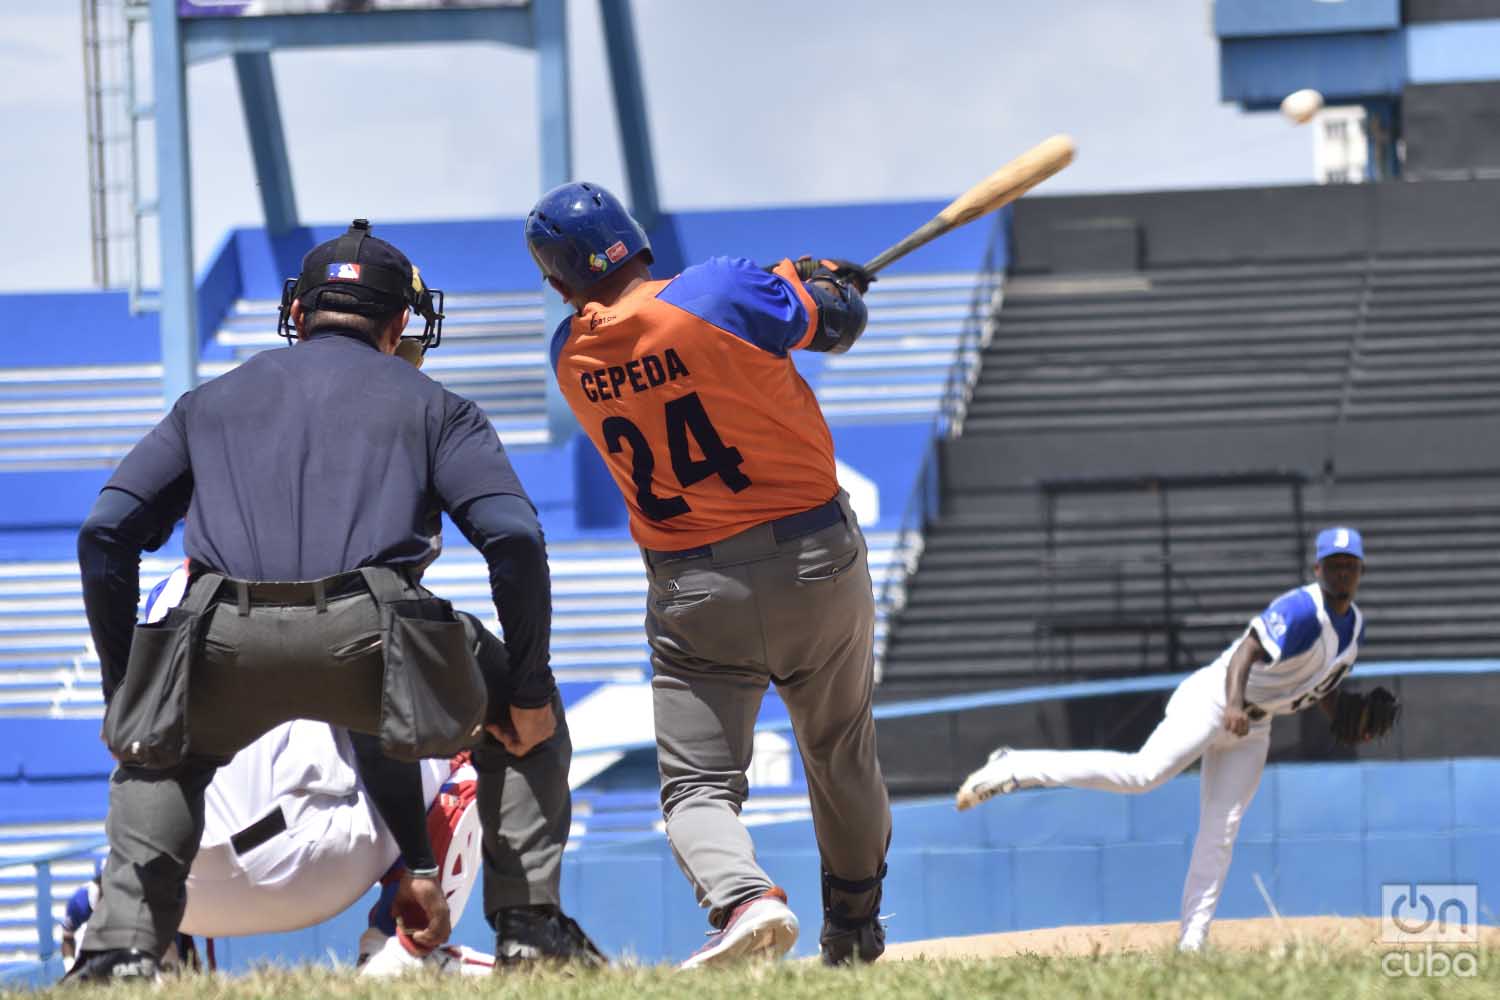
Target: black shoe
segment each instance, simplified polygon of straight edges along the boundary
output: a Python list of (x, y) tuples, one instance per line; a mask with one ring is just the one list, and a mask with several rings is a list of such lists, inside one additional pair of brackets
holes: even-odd
[(575, 963), (588, 967), (601, 967), (608, 964), (608, 960), (576, 922), (553, 904), (538, 904), (500, 909), (496, 917), (496, 967), (522, 966), (537, 963)]
[[(822, 874), (822, 890), (824, 918), (819, 940), (822, 960), (825, 965), (836, 966), (849, 964), (856, 960), (866, 963), (876, 961), (885, 951), (885, 929), (878, 918), (883, 892), (882, 882), (887, 870), (883, 863), (878, 873), (869, 879), (852, 881), (836, 878), (824, 870)], [(856, 912), (850, 912), (853, 906), (860, 907)]]
[(135, 981), (156, 982), (160, 980), (160, 965), (155, 955), (136, 949), (112, 949), (97, 951), (85, 951), (80, 953), (72, 966), (63, 978), (63, 982), (95, 984)]
[(885, 929), (876, 915), (856, 924), (846, 924), (834, 918), (825, 917), (819, 941), (822, 960), (825, 965), (834, 966), (850, 964), (856, 960), (863, 963), (873, 962), (881, 956), (885, 949)]

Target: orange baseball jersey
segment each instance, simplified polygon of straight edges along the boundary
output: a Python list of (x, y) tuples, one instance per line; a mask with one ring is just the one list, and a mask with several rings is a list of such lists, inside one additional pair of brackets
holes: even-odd
[(832, 437), (813, 393), (789, 358), (790, 350), (807, 346), (817, 326), (817, 306), (787, 260), (770, 273), (746, 259), (713, 258), (670, 279), (646, 282), (606, 308), (595, 303), (559, 326), (551, 345), (553, 366), (561, 389), (577, 419), (604, 458), (629, 507), (632, 535), (643, 548), (677, 550), (712, 543), (764, 522), (809, 509), (830, 500), (838, 492)]

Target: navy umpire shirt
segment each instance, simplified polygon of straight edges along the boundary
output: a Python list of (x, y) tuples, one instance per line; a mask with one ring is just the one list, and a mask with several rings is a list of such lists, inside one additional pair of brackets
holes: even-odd
[(550, 585), (540, 524), (490, 422), (476, 404), (447, 390), (409, 364), (351, 333), (323, 331), (295, 346), (263, 352), (182, 396), (168, 415), (131, 450), (111, 477), (79, 535), (85, 606), (100, 659), (106, 699), (124, 675), (139, 597), (139, 552), (159, 548), (186, 513), (185, 552), (198, 567), (250, 581), (314, 580), (372, 565), (419, 568), (430, 560), (430, 517), (441, 506), (485, 557), (511, 663), (512, 704), (528, 708), (547, 703), (555, 688), (548, 661), (550, 630)]

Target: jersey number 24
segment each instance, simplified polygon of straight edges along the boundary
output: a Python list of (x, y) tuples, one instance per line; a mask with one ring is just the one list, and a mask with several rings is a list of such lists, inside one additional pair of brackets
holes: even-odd
[[(693, 392), (665, 403), (666, 435), (672, 470), (684, 490), (715, 474), (735, 494), (751, 486), (751, 480), (738, 469), (744, 459), (737, 448), (726, 446), (713, 425), (697, 393)], [(602, 435), (610, 454), (620, 454), (625, 443), (629, 443), (632, 454), (631, 476), (636, 488), (637, 506), (645, 516), (654, 521), (664, 521), (690, 511), (691, 507), (683, 496), (658, 497), (652, 490), (656, 460), (646, 437), (632, 421), (622, 416), (611, 416), (602, 421)], [(703, 459), (693, 459), (690, 452), (690, 438), (697, 443)]]

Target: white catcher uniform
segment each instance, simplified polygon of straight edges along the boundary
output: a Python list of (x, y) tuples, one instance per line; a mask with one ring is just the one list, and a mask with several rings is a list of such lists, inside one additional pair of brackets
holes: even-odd
[[(1065, 786), (1128, 793), (1153, 790), (1202, 757), (1200, 822), (1183, 893), (1179, 948), (1193, 951), (1203, 946), (1228, 870), (1240, 822), (1258, 787), (1267, 756), (1272, 716), (1292, 714), (1312, 705), (1337, 687), (1354, 663), (1363, 634), (1363, 615), (1352, 602), (1347, 613), (1336, 621), (1329, 616), (1320, 584), (1314, 583), (1283, 594), (1251, 621), (1246, 631), (1212, 663), (1187, 676), (1168, 701), (1165, 716), (1137, 753), (1106, 751), (998, 750), (987, 765), (969, 776), (960, 792), (960, 809), (996, 794), (1021, 788)], [(1238, 737), (1224, 728), (1227, 670), (1233, 652), (1253, 630), (1270, 660), (1251, 665), (1244, 697), (1252, 725), (1247, 735)]]
[[(319, 722), (295, 719), (268, 732), (217, 772), (205, 795), (205, 831), (187, 881), (187, 905), (180, 929), (187, 934), (222, 937), (295, 930), (329, 920), (359, 899), (397, 861), (398, 849), (359, 782), (353, 766), (353, 751), (346, 733)], [(471, 810), (471, 828), (456, 846), (467, 847), (468, 858), (445, 858), (445, 870), (457, 865), (468, 878), (444, 887), (456, 923), (480, 868), (478, 811)], [(446, 781), (475, 778), (468, 764), (453, 773), (447, 761), (422, 761), (424, 802), (431, 806)], [(264, 830), (285, 827), (256, 844), (257, 823)]]
[[(180, 931), (212, 938), (296, 930), (330, 919), (355, 902), (390, 870), (400, 851), (358, 780), (348, 733), (320, 722), (297, 719), (273, 728), (219, 769), (205, 793), (205, 829), (187, 881), (187, 904)], [(465, 757), (462, 761), (422, 760), (423, 801), (429, 808), (429, 835), (443, 870), (442, 885), (456, 924), (481, 868), (481, 830), (474, 799), (477, 776)], [(149, 594), (145, 620), (157, 621), (180, 600), (188, 576), (181, 566)]]

